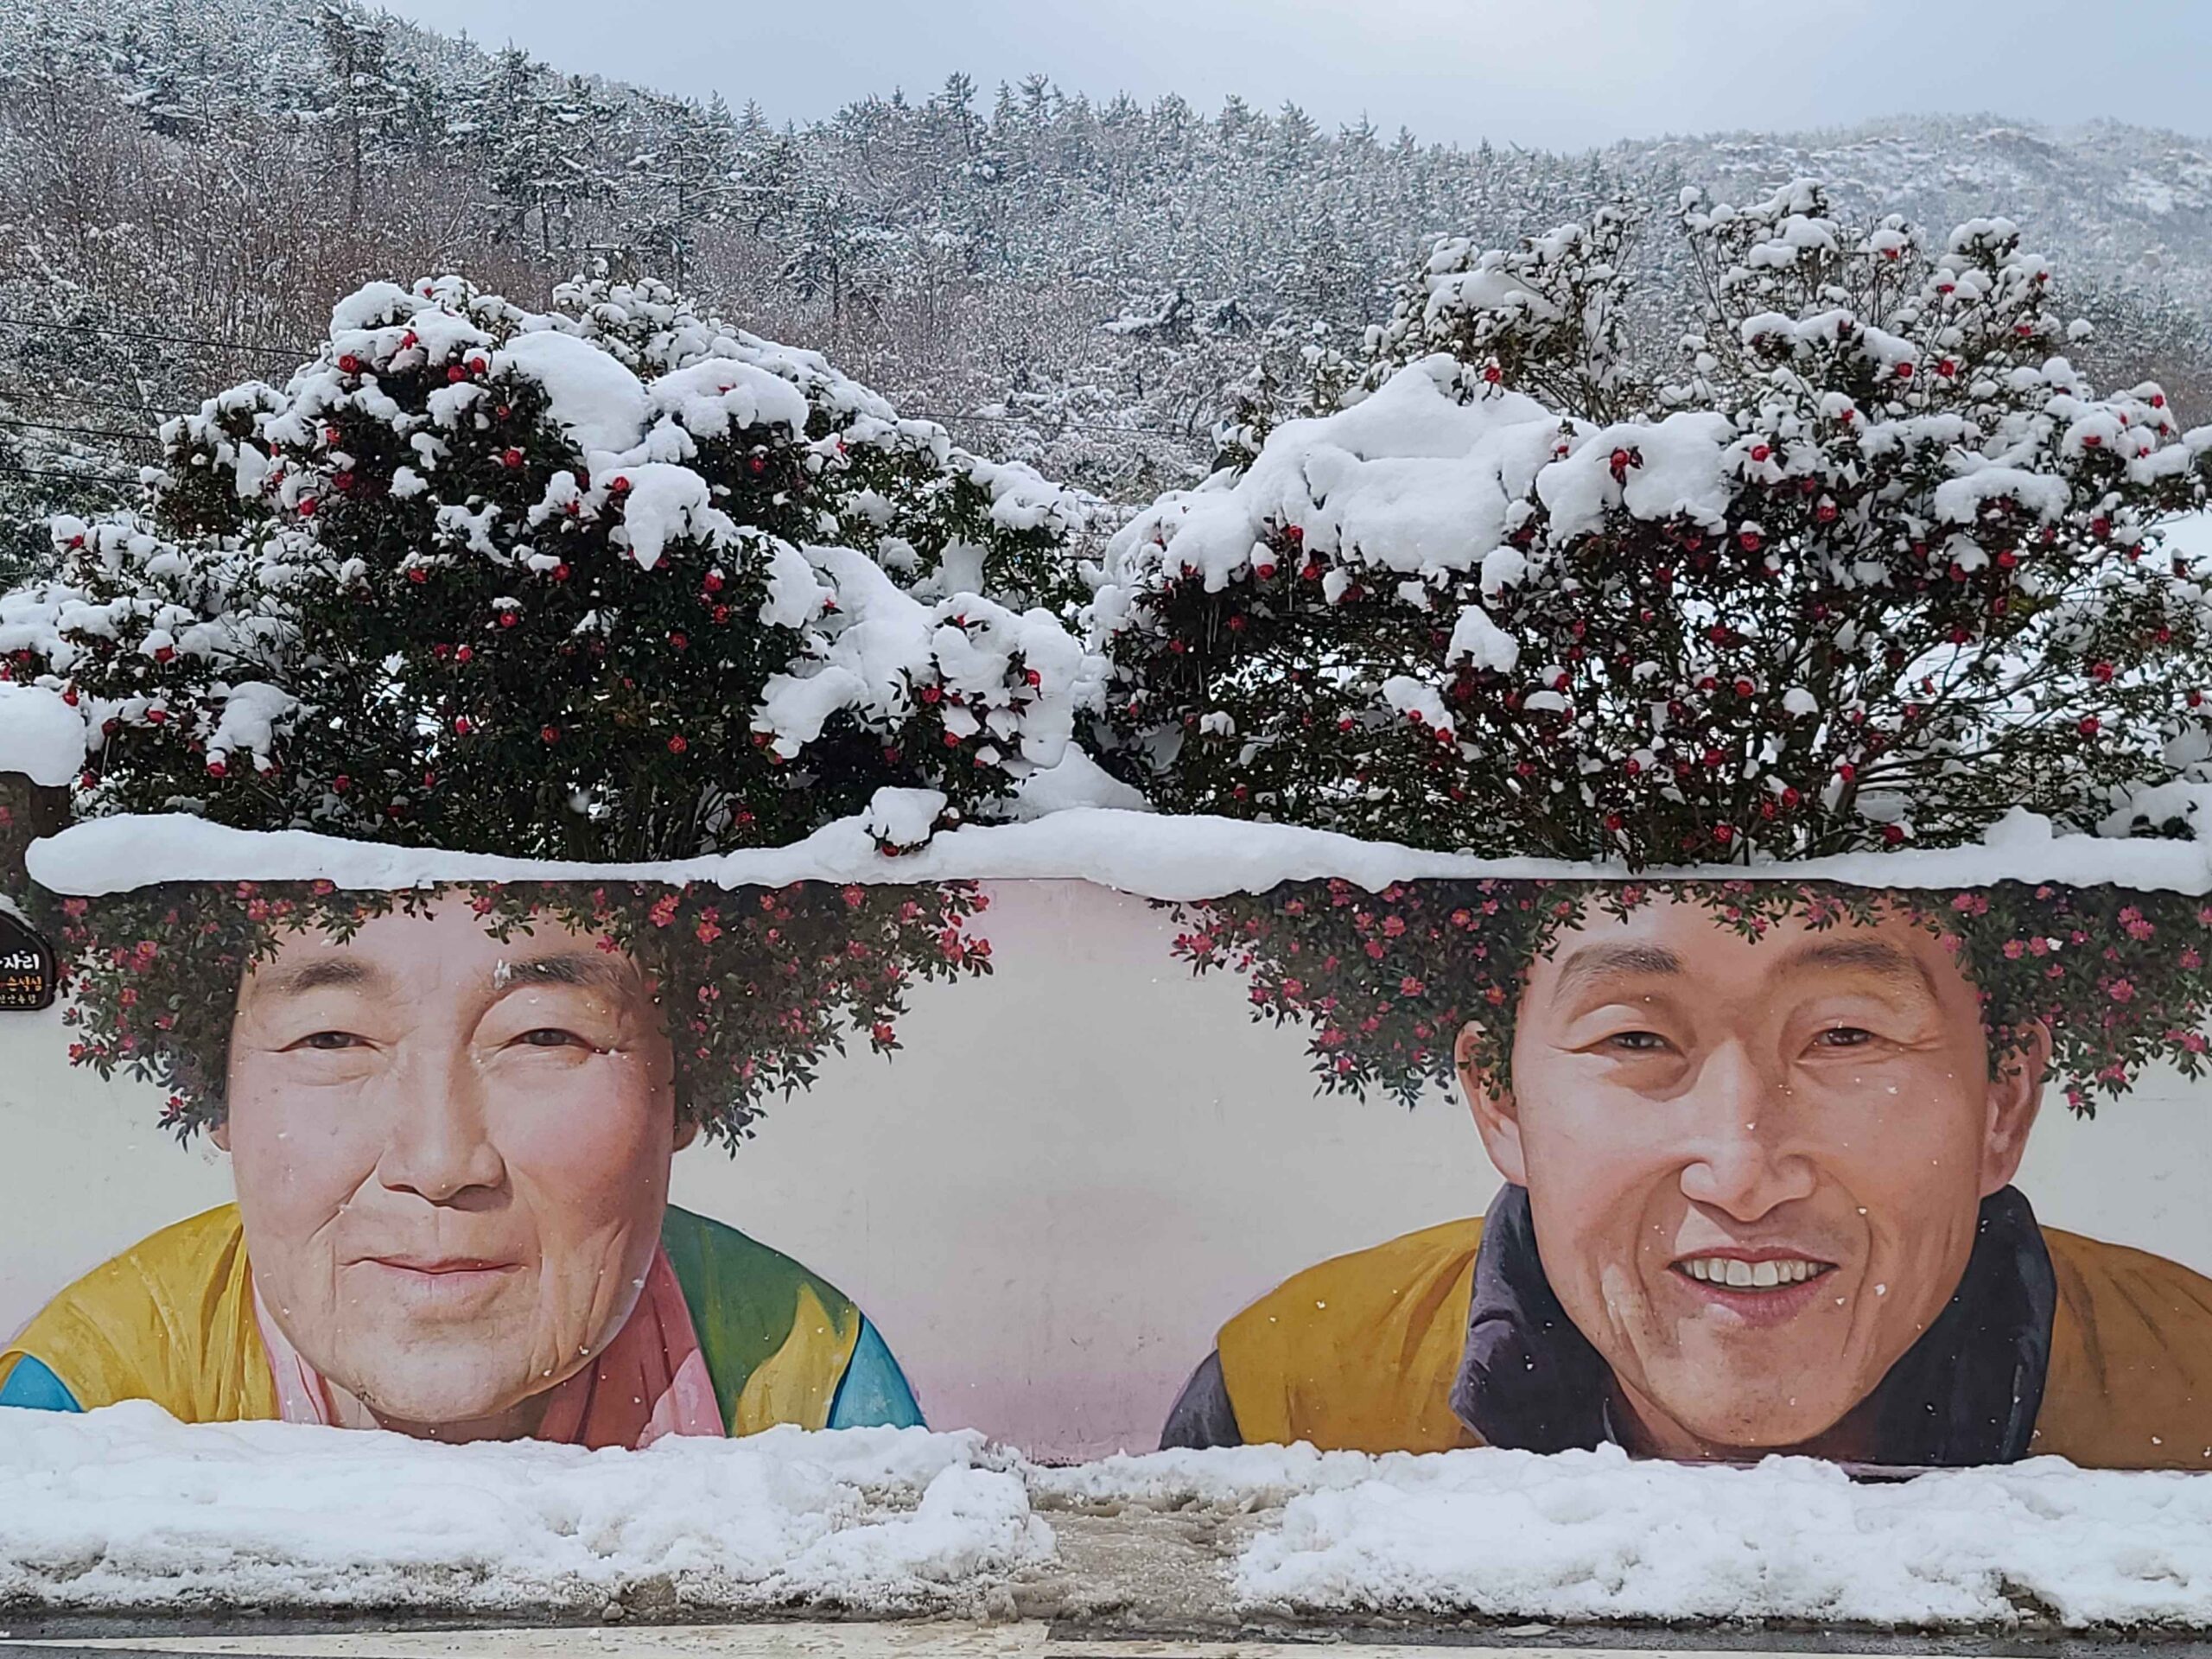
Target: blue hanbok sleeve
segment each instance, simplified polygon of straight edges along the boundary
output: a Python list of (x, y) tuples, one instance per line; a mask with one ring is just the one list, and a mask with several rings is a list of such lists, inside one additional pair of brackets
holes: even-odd
[(0, 1384), (0, 1406), (74, 1413), (82, 1409), (69, 1390), (45, 1363), (29, 1355), (23, 1355)]
[(834, 1396), (826, 1427), (924, 1427), (924, 1418), (903, 1371), (872, 1323), (864, 1319), (855, 1350)]

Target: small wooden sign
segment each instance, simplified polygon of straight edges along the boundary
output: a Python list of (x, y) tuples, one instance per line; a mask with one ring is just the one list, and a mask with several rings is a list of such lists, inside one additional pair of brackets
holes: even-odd
[(50, 1007), (55, 1000), (57, 975), (55, 950), (41, 935), (12, 914), (0, 910), (0, 1011), (38, 1011)]

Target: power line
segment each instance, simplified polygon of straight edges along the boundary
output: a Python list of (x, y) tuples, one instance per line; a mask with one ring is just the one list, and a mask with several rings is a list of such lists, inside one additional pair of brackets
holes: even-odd
[(257, 346), (244, 342), (192, 335), (120, 329), (86, 324), (71, 324), (0, 316), (0, 326), (28, 331), (75, 334), (149, 342), (204, 346), (271, 359), (282, 359), (296, 363), (310, 360), (316, 355), (315, 351), (289, 346)]
[(0, 403), (60, 403), (82, 408), (163, 419), (196, 411), (141, 403), (134, 403), (86, 396), (82, 394), (39, 388), (35, 389), (16, 389), (0, 393)]
[(158, 447), (158, 440), (143, 434), (112, 429), (97, 428), (33, 420), (0, 417), (0, 427), (48, 431), (67, 435), (109, 438)]
[(82, 473), (66, 470), (0, 467), (0, 481), (13, 478), (30, 478), (63, 480), (73, 483), (99, 485), (119, 488), (140, 488), (140, 480), (101, 474)]
[[(303, 347), (259, 348), (242, 342), (188, 334), (118, 329), (91, 325), (73, 325), (0, 316), (0, 326), (31, 332), (60, 332), (157, 343), (194, 345), (273, 359), (281, 358), (298, 363), (314, 359), (318, 352)], [(1039, 416), (961, 412), (957, 414), (909, 410), (902, 412), (902, 418), (923, 419), (945, 425), (969, 423), (1032, 427), (1046, 433), (1076, 430), (1126, 436), (1157, 435), (1186, 442), (1198, 440), (1202, 435), (1165, 425), (1139, 426)], [(102, 400), (75, 398), (78, 402), (124, 412), (179, 414), (184, 410), (159, 411)]]
[(1135, 427), (1071, 420), (965, 413), (950, 415), (914, 410), (907, 418), (918, 418), (948, 425), (962, 422), (970, 422), (1033, 427), (1042, 432), (1079, 430), (1130, 435), (1198, 436), (1167, 426)]

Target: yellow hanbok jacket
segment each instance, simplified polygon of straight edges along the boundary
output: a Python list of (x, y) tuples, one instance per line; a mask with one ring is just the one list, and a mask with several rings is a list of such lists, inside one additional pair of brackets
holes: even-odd
[[(82, 1277), (54, 1299), (0, 1354), (0, 1404), (85, 1411), (125, 1400), (149, 1400), (188, 1423), (276, 1418), (281, 1414), (255, 1312), (251, 1268), (237, 1206), (229, 1204), (164, 1229)], [(810, 1427), (920, 1424), (921, 1417), (902, 1372), (879, 1335), (850, 1300), (796, 1262), (725, 1224), (670, 1206), (661, 1240), (683, 1293), (725, 1426), (735, 1435), (783, 1423)]]
[[(1481, 1444), (1448, 1403), (1465, 1344), (1482, 1220), (1470, 1218), (1443, 1224), (1320, 1264), (1294, 1277), (1232, 1319), (1219, 1333), (1220, 1370), (1240, 1432), (1247, 1443), (1311, 1443), (1324, 1450), (1433, 1452)], [(2212, 1280), (2145, 1252), (2044, 1228), (2058, 1291), (2044, 1393), (2029, 1455), (2058, 1455), (2087, 1467), (2212, 1469)]]

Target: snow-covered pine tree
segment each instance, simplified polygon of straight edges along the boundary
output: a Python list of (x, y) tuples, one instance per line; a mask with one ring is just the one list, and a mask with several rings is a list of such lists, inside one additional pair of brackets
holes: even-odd
[(407, 289), (376, 283), (339, 305), (318, 357), (282, 387), (245, 384), (163, 427), (164, 468), (149, 514), (56, 521), (62, 575), (0, 600), (0, 659), (10, 677), (51, 686), (86, 714), (97, 748), (79, 788), (79, 811), (184, 810), (249, 827), (308, 826), (357, 837), (601, 860), (673, 856), (788, 840), (861, 808), (885, 785), (939, 789), (960, 812), (988, 812), (1032, 771), (1056, 763), (1099, 671), (1049, 611), (1010, 609), (977, 593), (997, 572), (1040, 569), (1081, 521), (1084, 505), (1027, 472), (967, 457), (810, 354), (721, 327), (660, 289), (582, 283), (537, 315), (449, 277)]
[(685, 282), (699, 228), (721, 216), (730, 205), (741, 155), (735, 123), (719, 93), (704, 104), (688, 99), (662, 101), (663, 137), (652, 149), (633, 158), (632, 176), (644, 193), (643, 208), (636, 226), (639, 244), (678, 286)]
[(321, 113), (333, 163), (344, 181), (349, 226), (360, 221), (365, 177), (369, 168), (396, 157), (399, 137), (405, 128), (410, 100), (408, 90), (387, 57), (380, 23), (347, 4), (324, 0), (318, 15), (326, 99)]
[(603, 204), (616, 194), (616, 182), (600, 154), (608, 115), (581, 78), (563, 79), (512, 46), (492, 58), (478, 92), (455, 122), (455, 135), (483, 169), (499, 210), (499, 238), (536, 246), (543, 256), (575, 252), (579, 211), (587, 204)]
[[(1850, 232), (1804, 182), (1739, 210), (1685, 199), (1682, 222), (1707, 286), (1708, 315), (1681, 380), (1605, 425), (1542, 404), (1524, 387), (1599, 410), (1627, 395), (1609, 327), (1619, 268), (1609, 226), (1567, 227), (1515, 251), (1473, 257), (1449, 244), (1430, 264), (1439, 298), (1382, 344), (1409, 360), (1365, 400), (1330, 418), (1278, 429), (1243, 477), (1162, 499), (1116, 538), (1094, 638), (1116, 665), (1109, 706), (1114, 766), (1167, 809), (1305, 823), (1428, 846), (1667, 864), (1971, 839), (2018, 806), (2109, 833), (2186, 833), (2212, 747), (2212, 627), (2202, 569), (2159, 544), (2159, 519), (2205, 501), (2212, 428), (2183, 436), (2157, 385), (2100, 397), (2069, 361), (2050, 268), (2003, 219), (1967, 224), (1935, 250), (1896, 219)], [(1465, 351), (1419, 357), (1416, 336)]]

